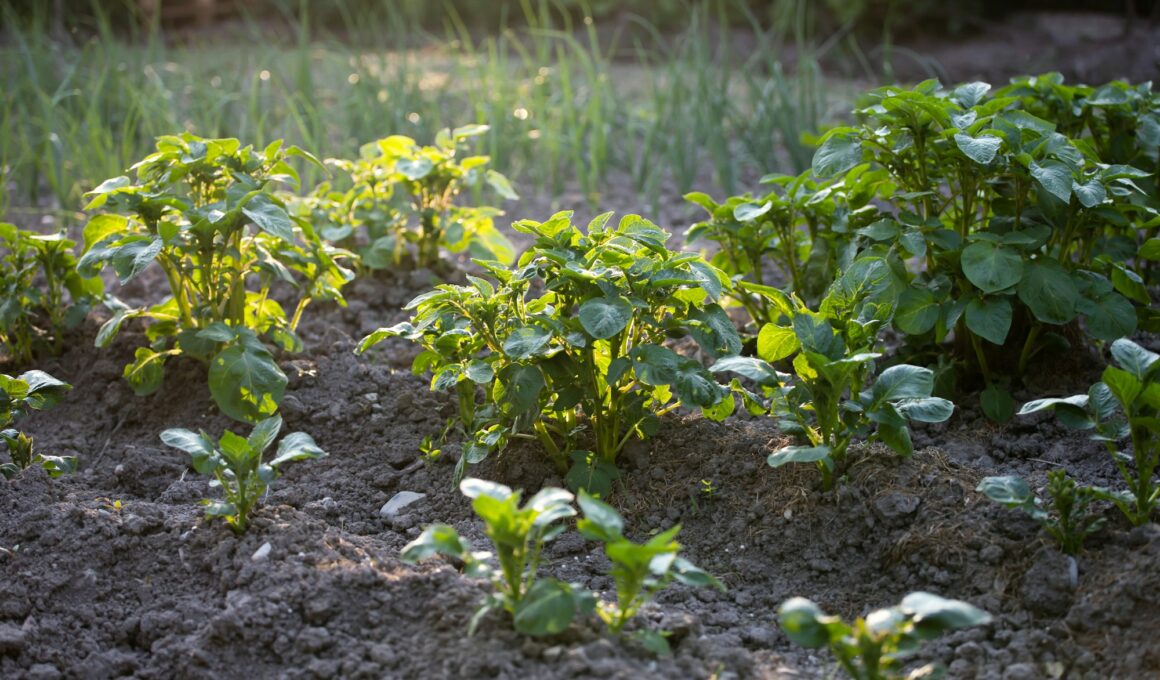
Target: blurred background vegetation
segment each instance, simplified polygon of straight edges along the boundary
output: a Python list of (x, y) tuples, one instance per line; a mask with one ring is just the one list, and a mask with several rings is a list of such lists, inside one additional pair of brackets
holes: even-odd
[[(66, 222), (81, 203), (81, 194), (150, 151), (154, 137), (187, 129), (204, 136), (232, 136), (257, 145), (282, 137), (324, 156), (353, 156), (361, 144), (397, 132), (428, 142), (439, 128), (482, 121), (492, 126), (480, 149), (524, 188), (558, 195), (567, 189), (597, 203), (609, 186), (630, 187), (649, 208), (695, 186), (733, 192), (767, 171), (796, 172), (808, 167), (816, 133), (846, 116), (853, 91), (897, 77), (892, 68), (907, 36), (964, 36), (1010, 13), (1044, 8), (1111, 12), (1126, 19), (1153, 16), (1155, 0), (592, 0), (252, 0), (157, 0), (158, 5), (132, 0), (0, 0), (0, 187), (0, 213), (57, 211)], [(937, 64), (910, 54), (920, 77), (946, 77)]]

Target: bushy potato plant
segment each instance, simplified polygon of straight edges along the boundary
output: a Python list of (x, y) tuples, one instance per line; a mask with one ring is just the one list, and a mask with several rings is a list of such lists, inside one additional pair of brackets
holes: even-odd
[(938, 677), (936, 667), (927, 665), (904, 675), (901, 669), (909, 658), (919, 651), (922, 643), (949, 631), (988, 624), (992, 619), (990, 614), (965, 602), (943, 598), (926, 592), (914, 592), (905, 596), (899, 605), (874, 611), (850, 624), (835, 616), (825, 614), (813, 601), (799, 597), (792, 598), (781, 605), (778, 612), (779, 624), (791, 641), (808, 648), (829, 648), (845, 673), (854, 680), (887, 680), (895, 678), (921, 678)]
[(1009, 94), (989, 95), (989, 84), (975, 82), (948, 89), (930, 80), (909, 89), (891, 86), (872, 90), (856, 112), (862, 123), (829, 130), (814, 156), (813, 169), (822, 178), (862, 172), (867, 162), (890, 173), (876, 190), (895, 214), (858, 231), (872, 244), (865, 252), (888, 258), (903, 286), (893, 326), (916, 341), (942, 342), (952, 330), (964, 356), (974, 358), (989, 385), (997, 382), (986, 343), (1005, 347), (1012, 372), (1019, 376), (1052, 333), (1080, 317), (1092, 338), (1108, 341), (1131, 333), (1138, 326), (1136, 304), (1150, 305), (1133, 265), (1140, 229), (1156, 226), (1156, 205), (1143, 185), (1150, 173), (1113, 160), (1087, 139), (1072, 138), (1060, 131), (1061, 125), (1021, 109), (1019, 97)]
[(51, 456), (35, 453), (31, 437), (10, 426), (15, 420), (31, 410), (42, 410), (58, 403), (71, 386), (42, 371), (32, 370), (15, 377), (0, 373), (0, 442), (4, 443), (12, 461), (0, 465), (0, 474), (8, 479), (34, 464), (42, 465), (53, 477), (76, 471), (77, 466), (76, 457), (67, 456)]
[(494, 207), (461, 205), (460, 194), (465, 190), (477, 191), (486, 185), (502, 199), (513, 200), (519, 198), (504, 175), (488, 167), (490, 160), (487, 156), (467, 155), (471, 139), (489, 130), (484, 124), (439, 131), (433, 145), (422, 146), (410, 137), (395, 135), (362, 146), (358, 160), (330, 159), (326, 162), (347, 176), (349, 188), (338, 188), (330, 183), (321, 184), (308, 198), (291, 200), (295, 211), (321, 225), (320, 232), (324, 239), (353, 245), (361, 227), (365, 230), (366, 244), (358, 248), (362, 265), (371, 270), (399, 267), (408, 261), (415, 266), (430, 267), (438, 263), (441, 248), (508, 264), (515, 258), (512, 244), (494, 225), (493, 218), (503, 213)]
[(46, 348), (57, 354), (61, 350), (63, 330), (77, 326), (103, 294), (103, 284), (98, 277), (83, 278), (76, 270), (77, 261), (73, 253), (76, 243), (59, 234), (46, 235), (19, 229), (14, 225), (0, 222), (0, 347), (17, 362), (30, 362), (36, 350)]
[[(841, 473), (849, 446), (857, 438), (881, 441), (900, 454), (908, 457), (913, 450), (907, 422), (943, 422), (953, 413), (953, 403), (931, 395), (934, 383), (932, 370), (905, 364), (891, 366), (876, 375), (880, 329), (890, 322), (895, 309), (894, 281), (886, 261), (864, 257), (856, 261), (832, 285), (815, 312), (798, 297), (771, 288), (760, 292), (776, 311), (776, 321), (762, 326), (757, 339), (757, 357), (728, 356), (714, 363), (712, 371), (737, 373), (760, 386), (764, 399), (751, 394), (735, 381), (734, 385), (752, 414), (767, 412), (779, 420), (782, 431), (800, 438), (804, 443), (784, 446), (770, 455), (768, 461), (774, 468), (789, 463), (815, 463), (822, 474), (823, 488), (833, 488), (836, 473)], [(776, 362), (790, 362), (793, 373), (785, 373), (774, 367)]]
[[(159, 138), (156, 152), (133, 166), (137, 182), (126, 176), (109, 179), (92, 191), (88, 209), (114, 208), (123, 214), (105, 213), (93, 217), (84, 229), (85, 249), (78, 268), (82, 275), (93, 275), (110, 264), (123, 284), (141, 274), (149, 264), (157, 262), (168, 284), (170, 296), (154, 306), (137, 309), (112, 301), (113, 315), (97, 335), (97, 346), (108, 346), (127, 319), (147, 318), (150, 344), (137, 350), (135, 361), (125, 368), (125, 376), (137, 394), (149, 394), (161, 387), (166, 359), (186, 354), (209, 364), (209, 388), (218, 406), (230, 417), (252, 422), (275, 412), (287, 382), (262, 337), (289, 351), (302, 346), (294, 332), (305, 308), (312, 300), (342, 300), (340, 289), (353, 275), (339, 264), (347, 254), (322, 242), (308, 222), (291, 218), (272, 187), (280, 183), (298, 184), (297, 173), (287, 160), (292, 156), (311, 158), (296, 148), (284, 149), (280, 140), (259, 151), (234, 139), (203, 139), (187, 134)], [(274, 285), (285, 285), (298, 291), (297, 304), (290, 314), (270, 295)]]
[(875, 197), (874, 189), (887, 172), (864, 165), (856, 172), (850, 172), (841, 181), (816, 179), (809, 170), (799, 176), (771, 175), (762, 178), (762, 184), (774, 184), (774, 189), (757, 198), (749, 194), (731, 197), (719, 204), (706, 194), (698, 192), (688, 193), (685, 198), (707, 210), (709, 218), (690, 227), (685, 236), (689, 244), (706, 239), (721, 246), (710, 261), (735, 279), (736, 285), (733, 295), (747, 311), (757, 327), (773, 322), (777, 313), (757, 291), (769, 284), (765, 267), (772, 261), (786, 278), (788, 287), (810, 302), (820, 297), (839, 271), (849, 265), (857, 254), (857, 230), (875, 221), (881, 212), (869, 202)]
[(1048, 472), (1047, 495), (1046, 502), (1037, 497), (1024, 480), (1016, 476), (991, 476), (983, 479), (976, 489), (991, 500), (1010, 508), (1017, 508), (1038, 522), (1049, 535), (1058, 542), (1062, 551), (1070, 555), (1076, 555), (1082, 550), (1084, 540), (1101, 529), (1106, 521), (1090, 504), (1106, 493), (1099, 489), (1078, 485), (1062, 468)]
[(193, 467), (198, 473), (213, 477), (210, 488), (221, 488), (225, 496), (224, 500), (203, 500), (209, 518), (222, 517), (236, 533), (245, 533), (251, 513), (270, 485), (277, 477), (279, 468), (289, 462), (318, 459), (328, 456), (307, 433), (297, 432), (286, 435), (279, 443), (275, 457), (267, 463), (263, 459), (264, 453), (275, 440), (284, 423), (279, 415), (260, 420), (254, 427), (249, 437), (245, 438), (227, 430), (216, 444), (203, 432), (196, 432), (180, 428), (167, 429), (161, 433), (161, 439), (165, 444), (191, 454)]
[[(413, 564), (439, 553), (462, 562), (467, 575), (488, 579), (495, 590), (483, 600), (470, 622), (468, 635), (473, 634), (483, 616), (495, 609), (502, 609), (512, 617), (513, 625), (518, 632), (534, 636), (556, 634), (565, 631), (576, 617), (591, 612), (595, 605), (595, 597), (581, 586), (538, 576), (543, 547), (566, 529), (560, 521), (577, 514), (571, 503), (574, 495), (562, 489), (544, 488), (521, 506), (521, 493), (506, 486), (470, 477), (460, 482), (460, 490), (471, 500), (474, 511), (484, 523), (486, 535), (495, 549), (495, 554), (472, 551), (470, 544), (449, 525), (438, 524), (427, 527), (420, 536), (403, 548), (402, 559)], [(489, 562), (493, 556), (499, 564), (499, 570), (494, 569)]]
[(546, 222), (518, 221), (512, 227), (536, 239), (512, 269), (493, 261), (478, 261), (494, 279), (470, 277), (470, 285), (441, 285), (411, 301), (406, 308), (415, 310), (412, 320), (376, 331), (361, 341), (360, 352), (389, 337), (405, 337), (425, 348), (414, 361), (414, 372), (432, 371), (432, 390), (454, 389), (458, 399), (458, 420), (472, 439), (460, 460), (460, 471), (506, 445), (514, 437), (536, 438), (573, 487), (606, 494), (616, 473), (615, 459), (631, 437), (649, 437), (657, 431), (660, 416), (682, 406), (703, 408), (710, 417), (722, 418), (733, 410), (733, 397), (697, 360), (681, 356), (664, 343), (690, 334), (709, 356), (732, 355), (741, 349), (738, 333), (718, 301), (729, 288), (729, 277), (697, 255), (671, 251), (664, 245), (670, 235), (638, 215), (625, 216), (613, 227), (610, 212), (597, 217), (584, 230), (573, 224), (570, 212), (560, 212)]
[[(1023, 415), (1051, 409), (1062, 423), (1078, 429), (1093, 430), (1092, 440), (1104, 443), (1128, 489), (1115, 491), (1097, 489), (1097, 495), (1114, 503), (1135, 526), (1143, 525), (1151, 520), (1160, 501), (1160, 485), (1155, 478), (1160, 462), (1160, 356), (1127, 339), (1118, 339), (1111, 345), (1111, 354), (1117, 365), (1106, 366), (1101, 381), (1092, 386), (1087, 393), (1064, 398), (1039, 399), (1024, 404), (1018, 414)], [(1126, 451), (1120, 444), (1126, 441), (1131, 444)]]

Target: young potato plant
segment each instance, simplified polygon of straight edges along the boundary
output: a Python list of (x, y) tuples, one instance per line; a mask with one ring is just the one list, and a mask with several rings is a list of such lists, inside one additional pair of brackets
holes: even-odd
[(485, 525), (485, 533), (493, 545), (500, 570), (491, 567), (492, 553), (472, 551), (469, 542), (459, 536), (452, 526), (437, 524), (426, 528), (418, 538), (403, 548), (402, 559), (413, 564), (439, 553), (462, 562), (467, 575), (488, 579), (495, 590), (480, 605), (469, 625), (469, 635), (473, 634), (483, 617), (493, 609), (502, 609), (512, 617), (514, 627), (519, 633), (535, 636), (558, 634), (567, 629), (575, 618), (591, 612), (595, 606), (594, 595), (580, 586), (537, 576), (544, 545), (566, 530), (561, 520), (577, 514), (571, 504), (572, 494), (562, 489), (544, 488), (520, 507), (521, 492), (484, 480), (469, 478), (460, 482), (460, 489), (472, 502), (473, 509)]
[[(768, 407), (734, 381), (751, 413), (767, 412), (779, 420), (781, 430), (805, 440), (804, 444), (787, 445), (771, 454), (767, 462), (775, 468), (788, 463), (815, 463), (821, 472), (824, 489), (833, 488), (835, 477), (844, 468), (848, 447), (857, 438), (881, 441), (901, 455), (908, 456), (914, 451), (907, 422), (944, 422), (953, 412), (952, 402), (931, 396), (934, 380), (930, 369), (904, 364), (889, 367), (874, 378), (879, 332), (891, 319), (895, 303), (892, 275), (885, 260), (866, 258), (855, 261), (833, 284), (815, 312), (795, 295), (788, 295), (771, 288), (760, 292), (776, 310), (777, 321), (762, 327), (757, 339), (757, 357), (725, 357), (711, 366), (714, 372), (730, 371), (755, 382), (763, 391)], [(790, 361), (793, 374), (778, 371), (773, 363)]]
[(62, 348), (63, 331), (78, 325), (103, 294), (103, 284), (98, 277), (83, 278), (76, 271), (77, 261), (73, 253), (76, 243), (59, 234), (46, 235), (19, 229), (13, 224), (0, 223), (0, 345), (15, 362), (25, 363), (31, 361), (36, 350), (46, 348), (56, 355)]
[[(1064, 398), (1040, 399), (1024, 404), (1018, 414), (1023, 415), (1051, 409), (1060, 421), (1070, 427), (1094, 431), (1090, 439), (1104, 443), (1128, 488), (1118, 491), (1097, 490), (1099, 497), (1112, 502), (1121, 510), (1133, 525), (1140, 526), (1151, 521), (1160, 498), (1160, 485), (1155, 478), (1160, 461), (1160, 356), (1127, 339), (1118, 339), (1111, 345), (1111, 355), (1118, 365), (1105, 367), (1101, 381), (1092, 386), (1087, 393)], [(1119, 445), (1126, 440), (1130, 442), (1130, 450), (1124, 450)]]
[(987, 384), (999, 389), (992, 363), (1010, 358), (1008, 370), (1021, 377), (1033, 357), (1067, 325), (1082, 317), (1088, 335), (1106, 342), (1132, 333), (1138, 325), (1136, 305), (1151, 305), (1133, 265), (1140, 226), (1154, 225), (1157, 213), (1141, 183), (1150, 173), (1105, 159), (1087, 140), (1069, 138), (1052, 122), (1021, 110), (1015, 96), (988, 96), (989, 84), (971, 83), (947, 90), (930, 80), (908, 90), (892, 86), (870, 91), (858, 113), (863, 123), (829, 131), (814, 156), (813, 171), (824, 178), (858, 171), (867, 162), (890, 173), (878, 192), (895, 214), (858, 231), (874, 244), (866, 252), (889, 259), (903, 287), (893, 325), (916, 343), (942, 343), (953, 332), (959, 356), (975, 361)]
[(490, 160), (487, 156), (467, 155), (469, 140), (489, 130), (484, 124), (439, 131), (433, 146), (421, 146), (409, 137), (394, 135), (363, 146), (358, 160), (328, 159), (327, 163), (348, 175), (350, 188), (339, 192), (328, 183), (321, 185), (300, 205), (316, 223), (325, 224), (320, 233), (328, 240), (353, 244), (357, 229), (364, 226), (367, 244), (359, 249), (361, 265), (370, 270), (396, 268), (408, 261), (416, 267), (433, 267), (439, 263), (440, 248), (509, 264), (514, 258), (514, 247), (494, 225), (493, 219), (503, 213), (493, 207), (458, 205), (458, 197), (465, 189), (477, 192), (486, 184), (503, 200), (519, 199), (506, 177), (488, 167)]
[(34, 453), (31, 437), (11, 427), (12, 423), (30, 410), (42, 410), (58, 403), (71, 386), (42, 371), (32, 370), (15, 377), (0, 373), (0, 439), (7, 448), (11, 461), (0, 465), (0, 474), (9, 479), (34, 464), (44, 467), (52, 477), (77, 471), (77, 461), (73, 456), (50, 456)]
[[(693, 586), (712, 586), (724, 591), (724, 586), (714, 577), (678, 555), (681, 547), (675, 539), (680, 530), (679, 525), (658, 534), (643, 543), (635, 543), (623, 536), (624, 519), (609, 505), (582, 491), (579, 495), (579, 504), (585, 516), (577, 524), (577, 528), (584, 537), (603, 544), (605, 553), (612, 563), (611, 574), (616, 586), (616, 602), (599, 602), (597, 609), (598, 614), (612, 632), (619, 634), (630, 619), (658, 592), (676, 581)], [(670, 651), (664, 634), (649, 631), (640, 636), (649, 647), (661, 653)]]
[(800, 597), (790, 598), (778, 610), (779, 624), (791, 641), (808, 648), (828, 647), (848, 676), (856, 680), (887, 680), (897, 678), (921, 678), (938, 677), (936, 667), (928, 665), (904, 675), (901, 669), (909, 658), (919, 651), (922, 643), (949, 631), (989, 624), (992, 619), (990, 614), (965, 602), (947, 599), (925, 592), (914, 592), (905, 596), (899, 605), (874, 611), (850, 625), (839, 617), (825, 614), (814, 602)]
[(697, 360), (685, 358), (665, 345), (666, 340), (691, 335), (708, 356), (734, 355), (740, 348), (740, 337), (718, 301), (729, 288), (729, 277), (697, 255), (675, 252), (664, 247), (669, 234), (637, 215), (626, 216), (613, 228), (610, 212), (595, 218), (584, 231), (572, 224), (570, 212), (560, 212), (544, 223), (522, 220), (512, 227), (537, 239), (512, 269), (493, 261), (479, 261), (495, 281), (470, 276), (470, 286), (441, 285), (411, 301), (406, 308), (416, 310), (410, 321), (376, 331), (361, 342), (360, 353), (387, 337), (400, 336), (421, 344), (424, 350), (414, 361), (414, 372), (432, 371), (432, 390), (454, 389), (458, 399), (458, 420), (472, 439), (459, 464), (476, 463), (515, 437), (537, 439), (572, 487), (606, 495), (616, 474), (615, 458), (632, 437), (646, 438), (656, 433), (661, 416), (681, 406), (702, 408), (709, 417), (722, 418), (733, 410), (733, 397)]
[[(280, 140), (259, 151), (234, 139), (203, 139), (187, 134), (159, 138), (156, 152), (134, 166), (137, 183), (125, 176), (109, 179), (92, 191), (88, 209), (114, 208), (124, 214), (97, 214), (84, 229), (85, 251), (77, 267), (82, 275), (94, 275), (110, 264), (123, 284), (136, 277), (151, 263), (157, 262), (168, 284), (170, 296), (153, 307), (134, 309), (112, 301), (113, 315), (96, 336), (98, 347), (110, 344), (126, 320), (148, 318), (149, 347), (141, 347), (123, 373), (136, 393), (142, 396), (156, 391), (163, 382), (165, 361), (172, 356), (187, 355), (209, 364), (209, 388), (219, 408), (233, 419), (254, 422), (275, 412), (287, 382), (263, 338), (290, 352), (302, 346), (294, 332), (307, 305), (315, 299), (343, 302), (340, 289), (354, 275), (339, 264), (348, 253), (323, 244), (307, 221), (292, 219), (272, 188), (277, 183), (299, 183), (289, 157), (312, 158), (297, 148), (283, 149)], [(297, 304), (290, 315), (271, 295), (274, 285), (285, 285), (297, 290)]]
[(227, 430), (216, 444), (203, 432), (196, 433), (186, 429), (176, 428), (164, 430), (160, 436), (165, 444), (191, 454), (193, 467), (198, 473), (214, 477), (209, 486), (222, 488), (225, 500), (203, 500), (209, 518), (223, 517), (234, 532), (240, 534), (246, 531), (251, 513), (271, 483), (275, 480), (282, 465), (294, 461), (319, 459), (328, 456), (307, 433), (297, 432), (286, 435), (279, 443), (274, 459), (266, 463), (263, 459), (264, 453), (275, 440), (284, 423), (279, 415), (259, 421), (254, 427), (249, 437), (245, 438)]
[(716, 242), (721, 248), (710, 261), (735, 279), (738, 285), (734, 295), (758, 327), (773, 322), (777, 313), (762, 296), (749, 289), (751, 284), (758, 290), (768, 284), (764, 267), (772, 261), (788, 279), (788, 286), (809, 301), (820, 297), (839, 271), (850, 264), (857, 253), (857, 230), (875, 221), (880, 211), (868, 202), (875, 197), (876, 184), (886, 176), (885, 170), (872, 170), (864, 163), (858, 172), (849, 172), (842, 182), (818, 180), (808, 171), (798, 176), (770, 175), (762, 179), (762, 184), (771, 184), (776, 187), (764, 196), (734, 196), (719, 204), (706, 194), (698, 192), (687, 194), (685, 199), (702, 207), (709, 213), (709, 219), (693, 225), (685, 234), (688, 244), (702, 239)]
[(1082, 549), (1085, 538), (1099, 531), (1107, 521), (1090, 507), (1092, 502), (1101, 496), (1101, 490), (1091, 487), (1080, 486), (1062, 469), (1049, 471), (1046, 490), (1048, 499), (1046, 503), (1034, 495), (1024, 480), (1015, 476), (994, 476), (984, 478), (976, 489), (991, 500), (1007, 507), (1019, 509), (1042, 525), (1045, 531), (1058, 542), (1062, 551), (1069, 555), (1077, 555)]

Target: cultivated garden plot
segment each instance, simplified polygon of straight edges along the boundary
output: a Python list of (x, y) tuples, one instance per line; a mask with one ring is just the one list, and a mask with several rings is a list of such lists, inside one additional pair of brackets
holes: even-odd
[(439, 131), (426, 140), (398, 134), (364, 142), (351, 158), (319, 158), (310, 148), (177, 132), (156, 138), (153, 152), (85, 193), (85, 223), (60, 235), (0, 223), (0, 474), (0, 676), (19, 678), (417, 677), (900, 678), (1142, 678), (1160, 674), (1160, 527), (1160, 316), (1156, 302), (1160, 273), (1160, 98), (1147, 83), (1073, 84), (1047, 73), (998, 84), (924, 82), (863, 91), (850, 115), (811, 142), (808, 170), (766, 175), (742, 196), (698, 191), (668, 198), (664, 224), (630, 201), (558, 211), (558, 196), (524, 195), (485, 152), (487, 120)]

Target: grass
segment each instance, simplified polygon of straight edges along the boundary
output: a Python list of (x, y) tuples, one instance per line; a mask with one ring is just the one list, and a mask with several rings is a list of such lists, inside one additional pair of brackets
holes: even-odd
[[(0, 5), (0, 19), (11, 28), (0, 42), (0, 79), (5, 95), (0, 102), (0, 171), (11, 210), (78, 209), (84, 191), (123, 170), (151, 150), (153, 138), (185, 128), (203, 136), (231, 136), (260, 145), (280, 136), (324, 156), (354, 155), (361, 144), (396, 132), (427, 142), (438, 128), (485, 121), (492, 127), (482, 147), (521, 187), (557, 193), (574, 184), (595, 204), (609, 181), (631, 181), (635, 190), (655, 206), (667, 182), (686, 192), (710, 170), (719, 190), (736, 191), (741, 179), (770, 171), (796, 171), (808, 166), (810, 152), (800, 139), (818, 128), (826, 114), (825, 82), (816, 61), (807, 0), (785, 0), (783, 16), (770, 27), (746, 14), (756, 47), (747, 55), (736, 55), (724, 13), (745, 8), (731, 0), (690, 3), (686, 30), (663, 35), (643, 18), (630, 17), (616, 30), (600, 30), (589, 20), (575, 23), (547, 0), (522, 0), (524, 18), (497, 32), (478, 37), (450, 10), (443, 37), (432, 36), (387, 3), (372, 16), (344, 10), (341, 36), (288, 15), (289, 35), (280, 22), (243, 20), (227, 36), (205, 35), (175, 45), (165, 33), (145, 28), (127, 36), (118, 35), (100, 15), (92, 36), (59, 35), (46, 15), (19, 23)], [(788, 69), (779, 57), (788, 44), (797, 51), (796, 68)]]

